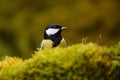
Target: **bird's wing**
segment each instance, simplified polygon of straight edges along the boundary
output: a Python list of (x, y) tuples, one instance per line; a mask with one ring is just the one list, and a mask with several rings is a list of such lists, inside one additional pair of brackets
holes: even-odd
[(66, 43), (65, 39), (63, 37), (59, 45), (57, 46), (60, 47), (66, 47), (67, 46)]
[(48, 40), (43, 40), (41, 43), (40, 48), (43, 49), (48, 49), (52, 48), (53, 44), (53, 42), (52, 41), (47, 39)]

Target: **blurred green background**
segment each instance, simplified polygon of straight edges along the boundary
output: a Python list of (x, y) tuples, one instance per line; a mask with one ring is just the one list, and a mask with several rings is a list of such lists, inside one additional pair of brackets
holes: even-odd
[(88, 42), (91, 41), (96, 42), (99, 37), (99, 34), (101, 34), (101, 39), (100, 37), (99, 43), (102, 45), (109, 45), (117, 43), (120, 39), (120, 0), (50, 0), (52, 1), (44, 0), (0, 0), (0, 56), (8, 55), (11, 56), (18, 56), (23, 58), (27, 58), (31, 56), (33, 51), (38, 47), (43, 37), (44, 28), (48, 25), (53, 23), (60, 24), (67, 27), (67, 30), (63, 32), (63, 36), (64, 36), (66, 40), (68, 45), (77, 44), (75, 43), (80, 43), (82, 39), (86, 37), (88, 38)]

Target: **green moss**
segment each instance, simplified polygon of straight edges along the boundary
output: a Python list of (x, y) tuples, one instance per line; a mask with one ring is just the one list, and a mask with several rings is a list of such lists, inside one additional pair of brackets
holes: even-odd
[(65, 48), (57, 48), (46, 50), (41, 51), (41, 50), (36, 51), (32, 58), (25, 60), (24, 61), (18, 58), (12, 57), (8, 57), (1, 61), (0, 64), (0, 80), (119, 80), (120, 78), (120, 44), (118, 44), (114, 46), (111, 47), (101, 46), (98, 45), (93, 43), (89, 43), (87, 44), (79, 44), (75, 45)]

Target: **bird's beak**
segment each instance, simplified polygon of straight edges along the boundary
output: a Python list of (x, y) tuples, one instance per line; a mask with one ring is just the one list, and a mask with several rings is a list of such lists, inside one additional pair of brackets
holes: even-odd
[(61, 31), (62, 30), (66, 30), (66, 27), (62, 27)]

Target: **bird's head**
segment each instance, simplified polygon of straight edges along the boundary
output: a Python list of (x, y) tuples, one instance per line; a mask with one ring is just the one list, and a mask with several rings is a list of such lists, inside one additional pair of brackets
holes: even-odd
[(48, 26), (47, 26), (44, 33), (44, 38), (47, 38), (51, 36), (61, 36), (61, 32), (66, 29), (66, 27), (62, 27), (61, 25), (56, 24), (52, 24)]

